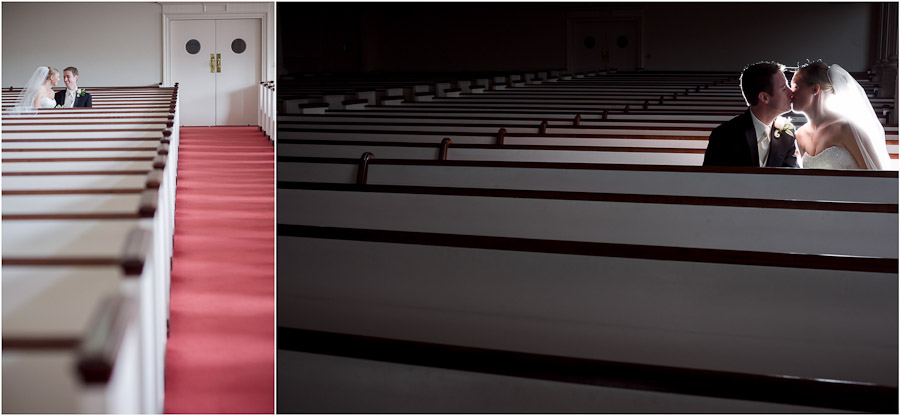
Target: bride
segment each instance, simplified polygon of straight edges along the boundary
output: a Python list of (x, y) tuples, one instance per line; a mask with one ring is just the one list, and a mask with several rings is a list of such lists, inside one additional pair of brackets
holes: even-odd
[(849, 73), (838, 65), (829, 66), (819, 60), (800, 67), (792, 79), (793, 101), (793, 110), (805, 114), (809, 122), (796, 130), (796, 143), (803, 154), (802, 163), (803, 168), (826, 169), (873, 169), (878, 170), (895, 169), (887, 152), (884, 129), (877, 118), (863, 89)]
[(17, 113), (26, 112), (38, 108), (53, 108), (57, 105), (52, 88), (58, 84), (59, 80), (59, 73), (57, 69), (50, 67), (43, 66), (37, 68), (30, 79), (26, 84), (19, 96), (12, 112)]

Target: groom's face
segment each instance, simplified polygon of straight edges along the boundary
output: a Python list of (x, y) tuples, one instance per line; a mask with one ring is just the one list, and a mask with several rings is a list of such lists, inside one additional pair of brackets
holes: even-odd
[(78, 76), (74, 75), (71, 71), (64, 71), (64, 77), (63, 79), (65, 84), (67, 88), (68, 89), (72, 90), (77, 88), (77, 82)]
[(773, 93), (770, 102), (770, 106), (774, 109), (782, 113), (790, 111), (791, 107), (791, 96), (792, 92), (788, 85), (785, 75), (781, 72), (778, 72), (772, 75)]

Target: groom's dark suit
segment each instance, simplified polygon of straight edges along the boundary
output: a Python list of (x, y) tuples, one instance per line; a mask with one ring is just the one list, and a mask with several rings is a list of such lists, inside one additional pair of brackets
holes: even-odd
[[(76, 94), (76, 96), (72, 107), (92, 107), (92, 98), (91, 94), (85, 92), (81, 97)], [(65, 90), (60, 91), (55, 94), (55, 99), (58, 105), (63, 106), (65, 103), (66, 94), (67, 90), (63, 89)]]
[[(719, 126), (711, 133), (703, 164), (705, 166), (759, 166), (759, 152), (757, 143), (758, 139), (749, 108), (747, 111), (740, 115)], [(794, 137), (788, 134), (780, 134), (780, 137), (775, 137), (774, 128), (770, 133), (771, 140), (768, 158), (766, 162), (766, 167), (799, 167), (795, 153), (796, 146)]]

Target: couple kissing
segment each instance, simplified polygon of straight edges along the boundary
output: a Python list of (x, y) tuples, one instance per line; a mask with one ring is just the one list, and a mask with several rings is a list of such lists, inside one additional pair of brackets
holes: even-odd
[[(848, 72), (839, 66), (816, 61), (808, 63), (797, 69), (789, 85), (784, 72), (784, 65), (772, 62), (760, 62), (747, 66), (741, 73), (740, 86), (749, 110), (712, 130), (704, 159), (703, 166), (800, 167), (818, 169), (871, 169), (880, 170), (895, 169), (887, 151), (884, 130), (873, 109), (864, 90)], [(792, 110), (805, 115), (808, 121), (797, 130), (782, 115)]]

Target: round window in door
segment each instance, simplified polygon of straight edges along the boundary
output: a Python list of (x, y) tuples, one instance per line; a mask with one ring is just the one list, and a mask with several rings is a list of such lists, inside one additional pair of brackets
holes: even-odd
[(195, 39), (191, 39), (186, 43), (185, 48), (188, 53), (194, 55), (200, 52), (201, 46), (199, 42)]
[(231, 47), (232, 51), (237, 54), (243, 53), (246, 49), (246, 43), (243, 39), (237, 38), (239, 39), (236, 39), (232, 42)]

